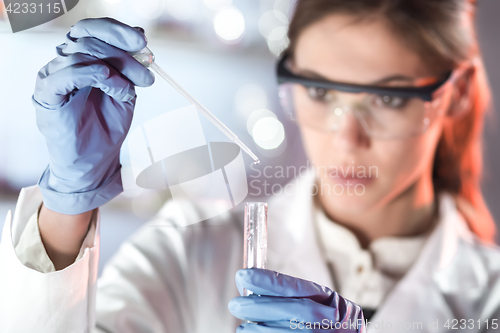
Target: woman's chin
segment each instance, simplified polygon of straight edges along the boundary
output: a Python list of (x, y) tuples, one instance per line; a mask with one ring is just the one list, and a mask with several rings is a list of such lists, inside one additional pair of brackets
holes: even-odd
[(376, 193), (377, 187), (376, 181), (368, 180), (358, 181), (354, 180), (323, 178), (316, 183), (318, 194), (328, 201), (328, 205), (336, 211), (348, 213), (356, 213), (358, 214), (372, 206), (377, 202), (377, 197)]

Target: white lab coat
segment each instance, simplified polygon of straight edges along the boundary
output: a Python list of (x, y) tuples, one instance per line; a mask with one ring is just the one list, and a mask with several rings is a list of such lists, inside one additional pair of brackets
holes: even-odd
[[(240, 321), (231, 316), (227, 308), (229, 300), (238, 295), (234, 280), (235, 272), (242, 266), (243, 214), (237, 209), (221, 216), (183, 228), (168, 226), (167, 220), (182, 224), (183, 216), (170, 204), (166, 204), (155, 219), (145, 226), (123, 245), (104, 270), (102, 278), (96, 281), (99, 253), (99, 219), (97, 223), (95, 246), (87, 250), (80, 260), (63, 270), (45, 274), (30, 269), (21, 264), (15, 255), (14, 247), (28, 219), (36, 210), (42, 199), (37, 186), (22, 189), (13, 221), (9, 212), (0, 246), (0, 333), (112, 332), (117, 333), (163, 333), (234, 332)], [(369, 332), (447, 332), (443, 325), (448, 319), (468, 319), (466, 332), (496, 332), (494, 318), (500, 318), (500, 252), (498, 247), (483, 244), (471, 233), (456, 209), (451, 195), (441, 195), (439, 222), (428, 238), (416, 262), (389, 294), (370, 321)], [(310, 190), (315, 175), (310, 173), (291, 182), (286, 194), (273, 197), (269, 202), (268, 233), (268, 268), (332, 287), (333, 283), (314, 234), (312, 218), (313, 206)], [(440, 329), (429, 329), (428, 325), (437, 321)], [(397, 327), (398, 323), (405, 325), (416, 325), (414, 329)], [(388, 329), (389, 321), (393, 329)]]

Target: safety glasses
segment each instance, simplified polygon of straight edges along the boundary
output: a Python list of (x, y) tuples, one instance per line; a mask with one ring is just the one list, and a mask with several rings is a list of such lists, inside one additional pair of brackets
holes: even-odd
[[(288, 56), (284, 55), (277, 64), (277, 74), (280, 100), (286, 114), (297, 123), (323, 131), (336, 131), (340, 129), (352, 119), (356, 119), (367, 135), (371, 137), (385, 139), (392, 139), (418, 135), (424, 133), (436, 118), (445, 112), (451, 93), (451, 89), (444, 89), (450, 84), (461, 74), (462, 65), (459, 70), (450, 71), (440, 78), (424, 78), (415, 80), (414, 86), (404, 87), (395, 87), (362, 85), (315, 79), (297, 75), (291, 71)], [(354, 117), (345, 117), (350, 114)]]

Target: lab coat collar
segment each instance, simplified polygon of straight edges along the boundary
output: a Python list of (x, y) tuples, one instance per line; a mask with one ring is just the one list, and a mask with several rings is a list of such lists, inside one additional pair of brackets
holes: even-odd
[(450, 194), (444, 193), (439, 196), (439, 218), (436, 226), (429, 236), (417, 260), (407, 273), (396, 285), (371, 320), (375, 322), (392, 318), (415, 318), (415, 311), (422, 318), (443, 323), (447, 320), (455, 318), (474, 318), (478, 311), (478, 304), (486, 297), (487, 289), (488, 270), (478, 248), (478, 241), (468, 227), (465, 221), (458, 211), (453, 198)]
[[(411, 268), (395, 286), (372, 319), (375, 321), (390, 318), (415, 318), (413, 311), (422, 311), (434, 314), (432, 319), (440, 318), (444, 319), (453, 318), (463, 311), (472, 311), (465, 314), (469, 317), (474, 311), (474, 306), (484, 295), (487, 283), (487, 269), (474, 246), (477, 241), (457, 209), (453, 197), (445, 193), (439, 196), (439, 220), (428, 237), (418, 258)], [(313, 196), (311, 195), (315, 178), (314, 170), (308, 169), (307, 173), (290, 182), (287, 192), (273, 198), (269, 203), (268, 232), (268, 268), (287, 274), (316, 282), (334, 289), (334, 284), (329, 273), (324, 257), (315, 238), (313, 223)], [(464, 299), (464, 305), (460, 310), (452, 307), (460, 299)], [(436, 317), (435, 313), (442, 314)]]

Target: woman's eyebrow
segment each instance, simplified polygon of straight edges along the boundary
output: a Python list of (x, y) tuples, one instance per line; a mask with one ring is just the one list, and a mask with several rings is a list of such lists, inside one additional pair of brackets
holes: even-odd
[[(393, 81), (413, 81), (416, 79), (414, 78), (402, 75), (393, 75), (363, 85), (377, 85), (387, 83)], [(304, 76), (308, 78), (314, 79), (318, 79), (327, 81), (331, 81), (331, 80), (325, 77), (320, 74), (310, 70), (298, 70), (296, 74)]]

